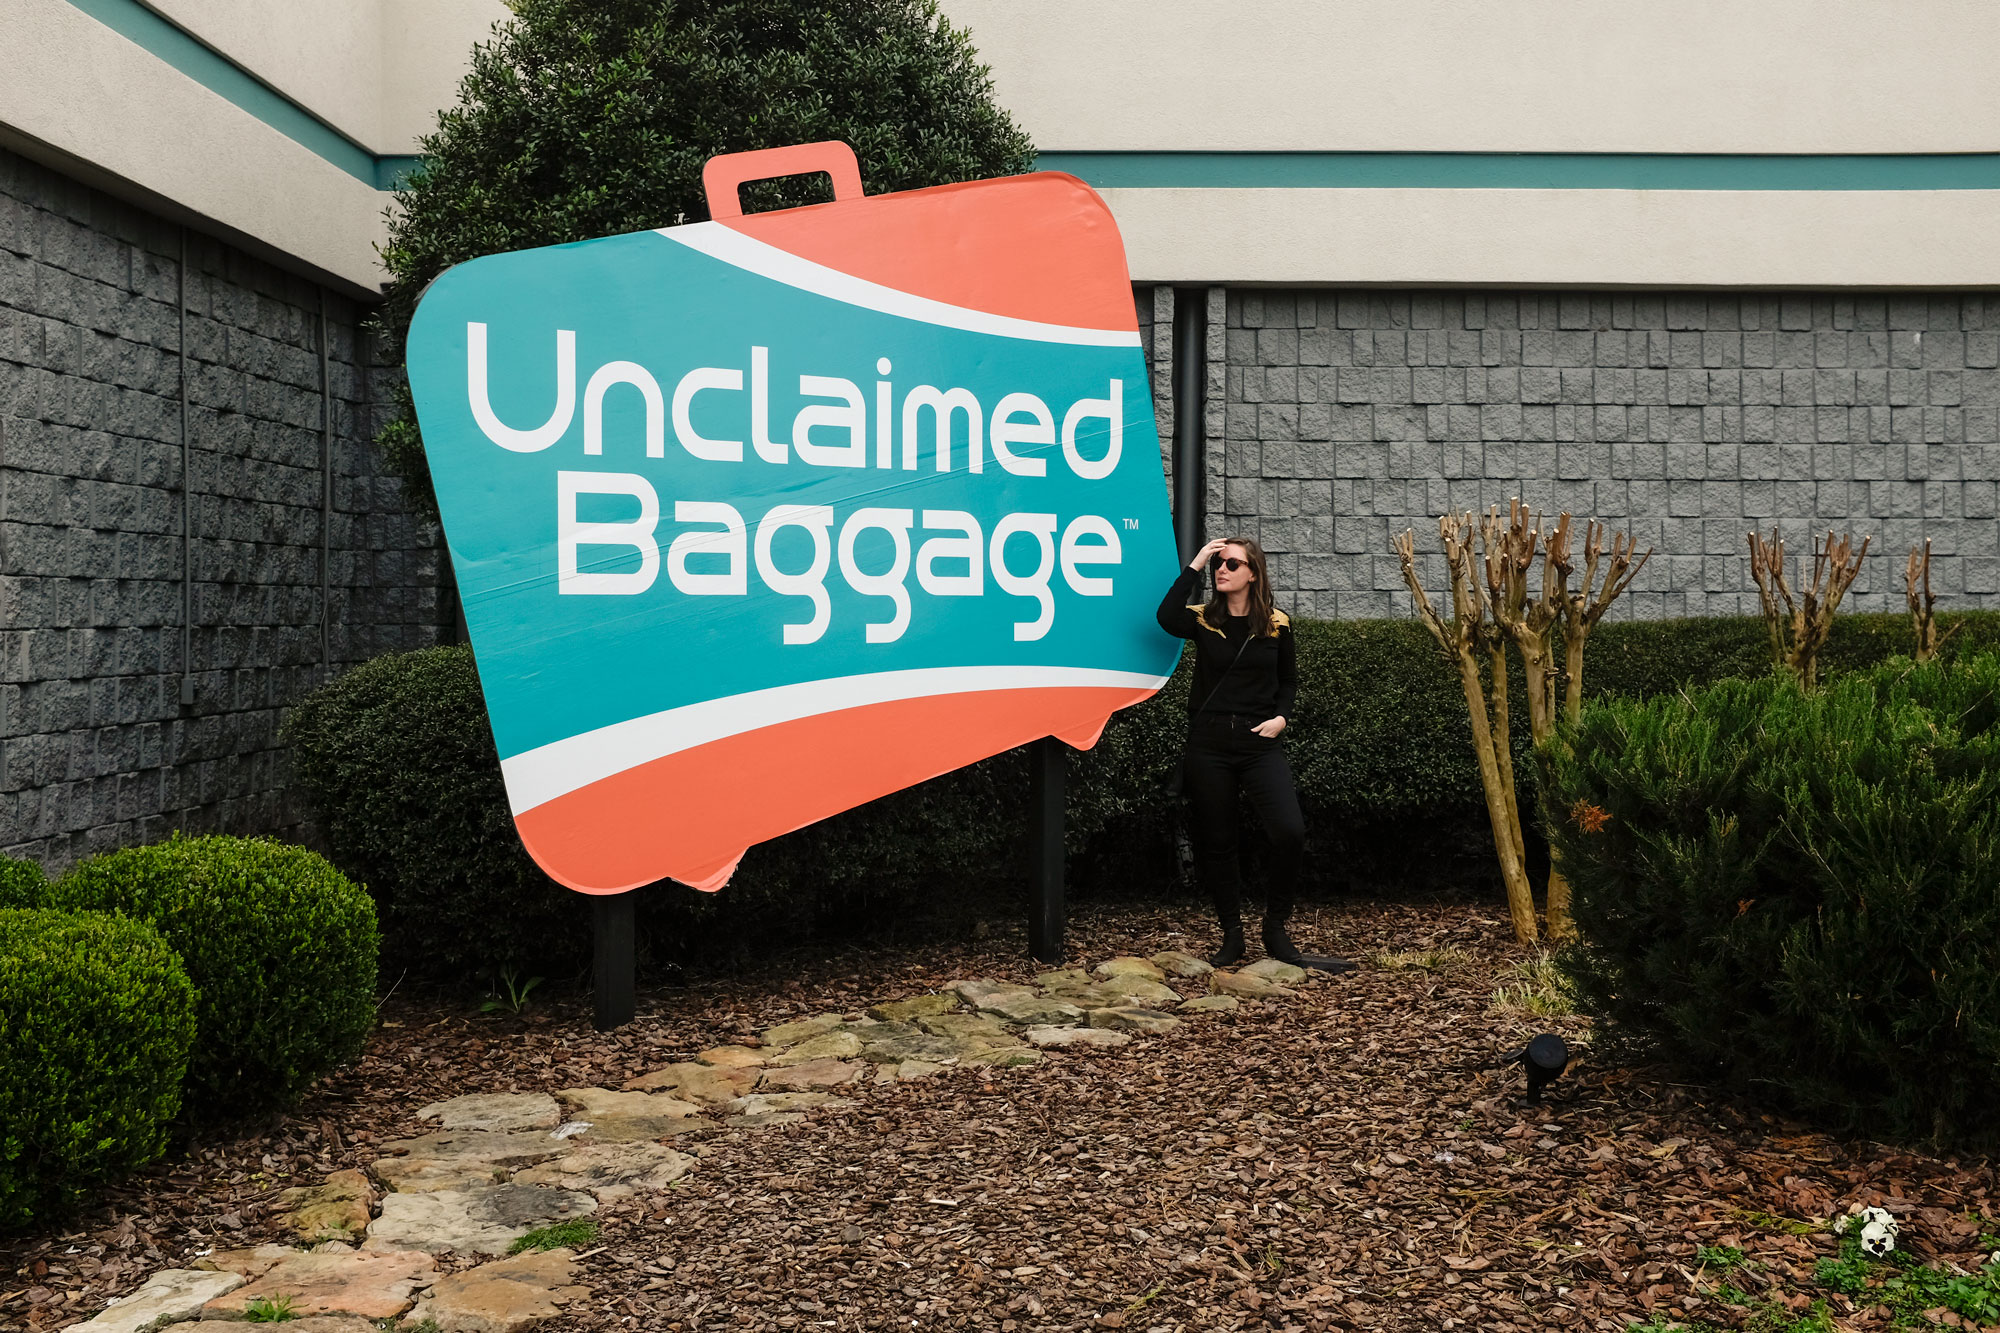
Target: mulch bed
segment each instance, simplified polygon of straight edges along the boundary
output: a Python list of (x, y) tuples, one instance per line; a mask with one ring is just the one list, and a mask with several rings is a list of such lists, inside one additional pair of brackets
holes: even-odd
[[(1699, 1247), (1739, 1246), (1749, 1261), (1729, 1276), (1754, 1299), (1791, 1302), (1835, 1240), (1782, 1227), (1877, 1202), (1902, 1215), (1904, 1250), (1976, 1266), (1979, 1230), (2000, 1215), (1994, 1162), (1932, 1158), (1822, 1135), (1737, 1109), (1652, 1071), (1595, 1064), (1587, 1048), (1542, 1107), (1523, 1104), (1521, 1072), (1493, 1062), (1542, 1028), (1587, 1043), (1587, 1023), (1493, 1012), (1488, 1001), (1519, 958), (1498, 911), (1483, 906), (1364, 904), (1308, 915), (1301, 942), (1355, 953), (1453, 946), (1465, 957), (1440, 971), (1375, 969), (1311, 984), (1301, 1000), (1194, 1017), (1178, 1032), (1116, 1049), (1054, 1051), (1038, 1069), (961, 1071), (861, 1092), (856, 1110), (816, 1112), (808, 1124), (709, 1137), (699, 1167), (673, 1190), (603, 1207), (601, 1241), (582, 1263), (596, 1300), (549, 1329), (1095, 1329), (1623, 1329), (1656, 1316), (1741, 1323), (1743, 1310), (1714, 1299)], [(363, 1060), (321, 1086), (295, 1114), (235, 1137), (213, 1136), (110, 1193), (72, 1231), (0, 1244), (0, 1326), (53, 1329), (90, 1315), (161, 1267), (185, 1266), (203, 1251), (281, 1239), (269, 1210), (277, 1190), (375, 1159), (382, 1141), (424, 1132), (417, 1107), (458, 1093), (617, 1085), (666, 1062), (810, 1012), (849, 1011), (972, 976), (1032, 977), (1016, 930), (982, 940), (783, 958), (759, 972), (642, 994), (640, 1021), (613, 1035), (590, 1031), (587, 996), (549, 998), (522, 1015), (481, 1015), (471, 1003), (392, 997)], [(1175, 947), (1204, 953), (1213, 933), (1197, 910), (1117, 905), (1072, 917), (1072, 963)], [(1882, 1327), (1880, 1314), (1831, 1304), (1842, 1327)]]

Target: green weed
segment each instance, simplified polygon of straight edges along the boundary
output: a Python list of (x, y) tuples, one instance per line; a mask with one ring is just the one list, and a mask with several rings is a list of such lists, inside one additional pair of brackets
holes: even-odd
[(295, 1320), (301, 1317), (295, 1310), (293, 1296), (281, 1295), (251, 1299), (247, 1304), (244, 1319), (248, 1322), (283, 1322)]
[(599, 1233), (597, 1223), (586, 1218), (553, 1224), (533, 1230), (513, 1242), (509, 1250), (510, 1255), (530, 1250), (550, 1250), (560, 1248), (581, 1248), (596, 1240)]

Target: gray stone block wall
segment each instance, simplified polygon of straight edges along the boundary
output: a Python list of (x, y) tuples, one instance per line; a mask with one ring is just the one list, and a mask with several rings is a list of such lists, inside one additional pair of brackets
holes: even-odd
[[(25, 159), (0, 150), (0, 848), (59, 869), (96, 850), (159, 838), (173, 828), (302, 836), (304, 817), (275, 736), (286, 706), (348, 663), (449, 638), (453, 612), (441, 549), (400, 510), (398, 482), (380, 473), (371, 438), (388, 370), (370, 365), (356, 305), (194, 231), (188, 237), (187, 389), (192, 481), (192, 706), (181, 706), (183, 595), (179, 335), (180, 228)], [(333, 460), (330, 652), (322, 655), (320, 575), (323, 494), (320, 330), (325, 302)]]
[[(1632, 530), (1655, 554), (1615, 613), (1653, 617), (1756, 612), (1748, 569), (1746, 533), (1780, 524), (1795, 553), (1828, 528), (1872, 536), (1873, 546), (1848, 605), (1877, 611), (1902, 608), (1902, 561), (1913, 542), (1933, 540), (1934, 580), (1946, 609), (2000, 606), (2000, 296), (1978, 293), (1890, 295), (1234, 289), (1227, 293), (1226, 382), (1211, 377), (1211, 404), (1224, 418), (1209, 434), (1209, 531), (1252, 534), (1273, 554), (1274, 580), (1300, 614), (1347, 618), (1408, 614), (1410, 601), (1389, 545), (1391, 534), (1415, 528), (1420, 551), (1437, 551), (1437, 515), (1523, 499)], [(1425, 561), (1433, 595), (1440, 589), (1440, 558)], [(1156, 379), (1163, 385), (1167, 362), (1156, 349)]]

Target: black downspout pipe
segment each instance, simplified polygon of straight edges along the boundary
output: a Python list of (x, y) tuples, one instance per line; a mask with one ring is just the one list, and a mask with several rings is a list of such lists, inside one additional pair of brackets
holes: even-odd
[(1175, 414), (1173, 450), (1173, 510), (1181, 564), (1186, 566), (1204, 543), (1203, 518), (1205, 506), (1205, 441), (1208, 289), (1204, 287), (1175, 287), (1172, 386)]

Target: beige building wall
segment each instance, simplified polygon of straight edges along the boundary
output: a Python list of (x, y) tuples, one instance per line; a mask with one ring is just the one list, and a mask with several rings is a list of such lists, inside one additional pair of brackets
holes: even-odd
[[(1679, 0), (1672, 4), (1607, 6), (1594, 0), (1522, 0), (1493, 6), (1422, 0), (1245, 3), (1241, 0), (944, 0), (992, 68), (999, 97), (1047, 153), (1289, 153), (1878, 155), (1993, 154), (2000, 149), (2000, 98), (1984, 74), (2000, 55), (2000, 7), (1983, 0), (1757, 0)], [(1808, 164), (1829, 189), (1202, 188), (1106, 188), (1139, 280), (1271, 283), (1980, 287), (2000, 284), (2000, 189), (1876, 189), (1880, 163), (1826, 159)], [(1968, 160), (1939, 170), (2000, 185), (2000, 161)], [(1427, 176), (1449, 176), (1449, 161), (1431, 164)]]
[[(473, 47), (507, 11), (500, 0), (343, 0), (335, 4), (274, 6), (254, 0), (160, 0), (149, 8), (130, 0), (84, 8), (67, 0), (12, 0), (0, 21), (0, 141), (114, 194), (190, 222), (268, 258), (362, 297), (377, 294), (383, 276), (374, 249), (384, 237), (384, 159), (411, 154), (439, 108), (451, 102)], [(177, 64), (173, 29), (215, 50), (265, 87), (261, 98), (216, 90)], [(323, 124), (302, 143), (270, 109), (287, 102)]]

